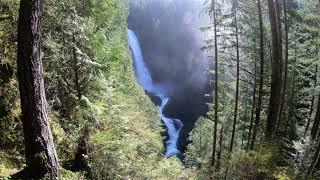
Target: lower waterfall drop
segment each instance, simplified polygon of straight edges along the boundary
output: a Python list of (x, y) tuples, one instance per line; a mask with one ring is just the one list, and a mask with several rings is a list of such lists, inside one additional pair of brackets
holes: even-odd
[(177, 143), (179, 136), (180, 131), (183, 126), (182, 122), (178, 119), (174, 119), (166, 117), (163, 112), (170, 99), (167, 93), (165, 88), (159, 84), (153, 84), (152, 78), (148, 69), (145, 64), (138, 38), (132, 30), (128, 29), (128, 38), (129, 46), (132, 52), (133, 56), (135, 72), (138, 83), (148, 92), (160, 98), (161, 100), (161, 105), (159, 109), (159, 116), (162, 120), (166, 127), (168, 134), (169, 138), (166, 142), (166, 148), (165, 157), (169, 158), (173, 156), (180, 155), (181, 153), (177, 147)]

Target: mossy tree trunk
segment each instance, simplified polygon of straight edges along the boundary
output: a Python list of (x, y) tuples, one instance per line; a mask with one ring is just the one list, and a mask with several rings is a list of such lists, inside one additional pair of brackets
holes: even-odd
[(218, 50), (217, 27), (217, 19), (216, 4), (215, 6), (216, 1), (214, 0), (212, 0), (211, 3), (211, 13), (214, 25), (214, 64), (215, 72), (214, 89), (215, 93), (214, 98), (214, 120), (213, 141), (213, 145), (211, 159), (211, 166), (214, 167), (216, 162), (216, 151), (217, 137), (217, 133), (218, 115)]
[(249, 150), (250, 146), (251, 138), (253, 127), (254, 115), (256, 108), (256, 95), (257, 87), (256, 89), (257, 81), (257, 61), (255, 58), (254, 72), (254, 76), (253, 91), (252, 102), (251, 115), (249, 129), (248, 135), (247, 142), (246, 150)]
[(282, 93), (280, 109), (279, 118), (279, 122), (277, 125), (277, 131), (276, 133), (280, 135), (281, 131), (283, 131), (283, 127), (281, 127), (281, 125), (283, 126), (283, 117), (285, 117), (286, 109), (287, 106), (286, 101), (287, 88), (288, 74), (289, 48), (289, 41), (288, 37), (289, 33), (288, 25), (287, 12), (287, 4), (286, 0), (283, 0), (282, 3), (283, 3), (284, 17), (284, 24), (285, 46), (285, 55), (283, 65), (284, 63), (284, 72)]
[[(314, 113), (315, 99), (315, 95), (313, 94), (311, 99), (311, 103), (310, 108), (309, 115), (306, 127), (304, 133), (304, 135), (305, 137), (309, 129), (312, 117), (313, 111)], [(318, 67), (316, 64), (316, 68), (314, 76), (314, 87), (318, 86), (317, 85), (317, 77)]]
[(314, 140), (317, 136), (319, 130), (320, 120), (320, 95), (319, 93), (318, 102), (316, 114), (313, 125), (311, 131), (311, 138)]
[(266, 132), (266, 140), (273, 140), (275, 134), (276, 128), (278, 121), (280, 109), (280, 103), (281, 95), (282, 87), (281, 89), (282, 83), (282, 46), (281, 41), (282, 43), (281, 37), (282, 39), (281, 32), (281, 22), (279, 22), (280, 18), (280, 8), (278, 0), (274, 1), (272, 0), (268, 0), (268, 3), (270, 20), (272, 39), (272, 61), (271, 84), (271, 90), (269, 102), (269, 106), (267, 119)]
[(264, 26), (262, 12), (261, 4), (260, 0), (258, 0), (257, 3), (257, 7), (259, 16), (259, 20), (260, 42), (260, 47), (259, 51), (260, 55), (260, 66), (259, 81), (258, 100), (256, 108), (255, 124), (253, 130), (253, 134), (251, 140), (250, 146), (250, 150), (253, 150), (254, 148), (255, 143), (257, 134), (258, 134), (258, 130), (260, 125), (261, 112), (262, 108), (263, 92), (264, 76), (264, 53), (265, 55), (264, 48), (265, 47), (264, 40)]
[(58, 175), (59, 168), (58, 161), (48, 120), (47, 105), (45, 94), (43, 74), (42, 57), (41, 47), (42, 45), (42, 25), (41, 25), (43, 1), (41, 0), (21, 0), (18, 25), (18, 50), (17, 59), (19, 88), (21, 101), (22, 119), (25, 143), (25, 151), (27, 168), (25, 170), (24, 178), (40, 179), (46, 177), (54, 180)]
[(73, 58), (74, 74), (74, 81), (77, 97), (80, 102), (82, 95), (80, 81), (79, 69), (78, 56), (77, 58), (76, 44), (75, 33), (73, 33), (72, 38), (73, 48), (72, 46)]
[(234, 146), (234, 140), (235, 138), (237, 121), (239, 104), (239, 90), (240, 72), (240, 62), (239, 43), (239, 37), (238, 28), (237, 9), (237, 0), (234, 0), (234, 20), (235, 28), (236, 46), (236, 60), (237, 64), (236, 73), (236, 93), (235, 100), (234, 113), (233, 122), (232, 133), (230, 142), (229, 151), (229, 152), (231, 156)]

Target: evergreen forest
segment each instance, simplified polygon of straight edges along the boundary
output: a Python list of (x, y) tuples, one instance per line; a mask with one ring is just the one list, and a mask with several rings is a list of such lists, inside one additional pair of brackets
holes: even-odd
[(122, 180), (187, 180), (191, 179), (208, 180), (316, 180), (320, 178), (320, 0), (0, 0), (0, 179), (32, 179), (69, 180), (73, 179)]

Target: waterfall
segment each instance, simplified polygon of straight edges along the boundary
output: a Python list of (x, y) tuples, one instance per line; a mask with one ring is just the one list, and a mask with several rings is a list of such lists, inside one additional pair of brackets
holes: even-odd
[(181, 154), (177, 147), (177, 143), (179, 136), (180, 131), (183, 125), (180, 119), (173, 119), (165, 116), (163, 112), (166, 106), (170, 100), (167, 90), (164, 85), (158, 84), (153, 84), (152, 78), (148, 69), (145, 64), (141, 50), (138, 38), (133, 31), (129, 29), (128, 32), (128, 40), (129, 46), (132, 52), (133, 56), (135, 72), (138, 83), (148, 92), (154, 95), (159, 97), (161, 100), (161, 105), (159, 109), (159, 116), (162, 120), (166, 127), (168, 134), (168, 139), (166, 142), (166, 148), (165, 157), (169, 157)]
[[(172, 119), (168, 118), (163, 115), (163, 111), (169, 100), (169, 98), (161, 98), (162, 103), (161, 104), (159, 112), (159, 116), (162, 120), (167, 128), (169, 138), (166, 143), (166, 157), (169, 157), (180, 154), (180, 152), (177, 148), (177, 144), (176, 146), (178, 140), (180, 131), (183, 125), (180, 119)], [(176, 128), (176, 126), (175, 121), (177, 124), (178, 128)]]

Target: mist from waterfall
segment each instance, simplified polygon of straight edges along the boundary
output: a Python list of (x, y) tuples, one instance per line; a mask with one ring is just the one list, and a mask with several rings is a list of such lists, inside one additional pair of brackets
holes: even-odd
[(128, 32), (128, 38), (129, 46), (132, 52), (133, 56), (135, 72), (138, 83), (148, 92), (160, 98), (161, 100), (161, 105), (159, 109), (159, 116), (162, 120), (166, 127), (168, 134), (169, 138), (166, 142), (166, 148), (165, 157), (169, 157), (181, 154), (177, 147), (177, 143), (179, 136), (180, 131), (183, 125), (180, 119), (174, 119), (164, 116), (164, 110), (166, 106), (170, 100), (168, 93), (168, 88), (159, 84), (153, 84), (152, 78), (148, 69), (145, 64), (143, 56), (141, 50), (138, 38), (133, 31), (129, 29)]

